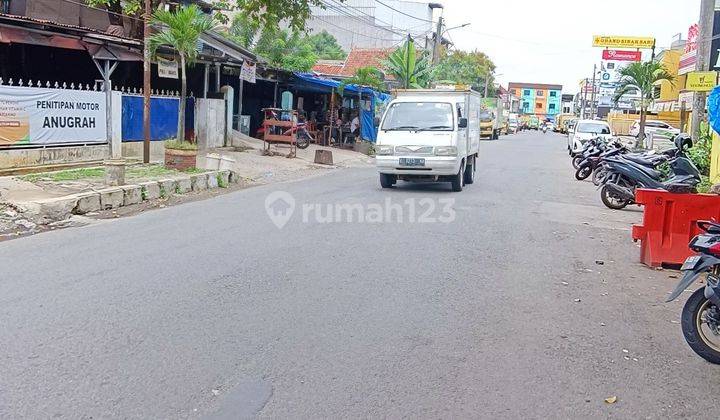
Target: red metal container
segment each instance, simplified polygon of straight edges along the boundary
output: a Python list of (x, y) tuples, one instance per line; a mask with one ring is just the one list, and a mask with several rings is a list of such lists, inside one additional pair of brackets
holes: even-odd
[(660, 190), (637, 189), (636, 194), (636, 202), (644, 207), (643, 225), (633, 225), (632, 236), (635, 241), (641, 240), (641, 262), (652, 267), (658, 267), (664, 265), (681, 265), (693, 252), (687, 247), (690, 240), (699, 233), (696, 222), (700, 220), (720, 220), (720, 196), (704, 194), (675, 194)]

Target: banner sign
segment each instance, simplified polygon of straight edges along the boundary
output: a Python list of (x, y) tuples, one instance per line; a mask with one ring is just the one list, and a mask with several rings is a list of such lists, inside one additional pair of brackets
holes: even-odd
[(602, 59), (612, 61), (641, 61), (642, 55), (641, 51), (627, 51), (611, 49), (607, 49), (603, 51)]
[(107, 139), (105, 92), (24, 87), (16, 86), (0, 86), (0, 145), (41, 145), (71, 143), (105, 143)]
[(699, 34), (699, 24), (696, 23), (690, 26), (688, 30), (687, 40), (685, 46), (684, 53), (688, 53), (697, 50), (697, 41)]
[(256, 63), (252, 63), (244, 59), (242, 66), (240, 74), (241, 79), (250, 83), (256, 83)]
[(165, 78), (178, 79), (179, 77), (178, 63), (174, 60), (169, 60), (159, 57), (157, 58), (158, 70), (158, 77)]
[(603, 36), (597, 35), (593, 37), (593, 46), (596, 47), (619, 48), (628, 48), (651, 49), (655, 44), (655, 38), (649, 37), (638, 37), (616, 36)]
[(686, 86), (686, 90), (697, 92), (704, 92), (712, 90), (717, 84), (717, 72), (713, 71), (707, 72), (691, 72), (687, 74)]

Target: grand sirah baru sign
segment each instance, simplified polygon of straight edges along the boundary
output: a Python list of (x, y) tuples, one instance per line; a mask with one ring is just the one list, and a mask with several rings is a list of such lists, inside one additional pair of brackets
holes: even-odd
[(99, 143), (106, 142), (106, 106), (104, 92), (10, 86), (0, 86), (0, 145), (18, 145), (78, 143)]
[(610, 61), (641, 61), (642, 55), (641, 51), (628, 51), (611, 49), (603, 50), (602, 59)]

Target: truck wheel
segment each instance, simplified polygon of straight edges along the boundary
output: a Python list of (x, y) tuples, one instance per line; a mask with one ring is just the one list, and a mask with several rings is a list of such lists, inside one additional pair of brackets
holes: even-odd
[(467, 186), (474, 183), (475, 174), (476, 170), (476, 160), (475, 156), (472, 156), (469, 161), (469, 163), (466, 167), (464, 173), (464, 182)]
[(453, 178), (451, 182), (452, 187), (452, 191), (456, 192), (460, 192), (463, 190), (464, 182), (464, 171), (462, 165), (458, 172)]
[(395, 176), (390, 174), (380, 174), (380, 183), (382, 188), (391, 188), (396, 184), (397, 180)]

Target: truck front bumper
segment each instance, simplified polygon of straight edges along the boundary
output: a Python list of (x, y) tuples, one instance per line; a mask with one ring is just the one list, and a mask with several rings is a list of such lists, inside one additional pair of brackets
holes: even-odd
[(376, 156), (376, 166), (379, 173), (396, 175), (435, 176), (448, 176), (455, 175), (459, 172), (462, 159), (457, 156), (444, 157), (436, 156), (430, 156), (424, 157), (426, 165), (422, 166), (406, 167), (400, 166), (399, 161), (401, 157), (412, 157), (410, 156)]

